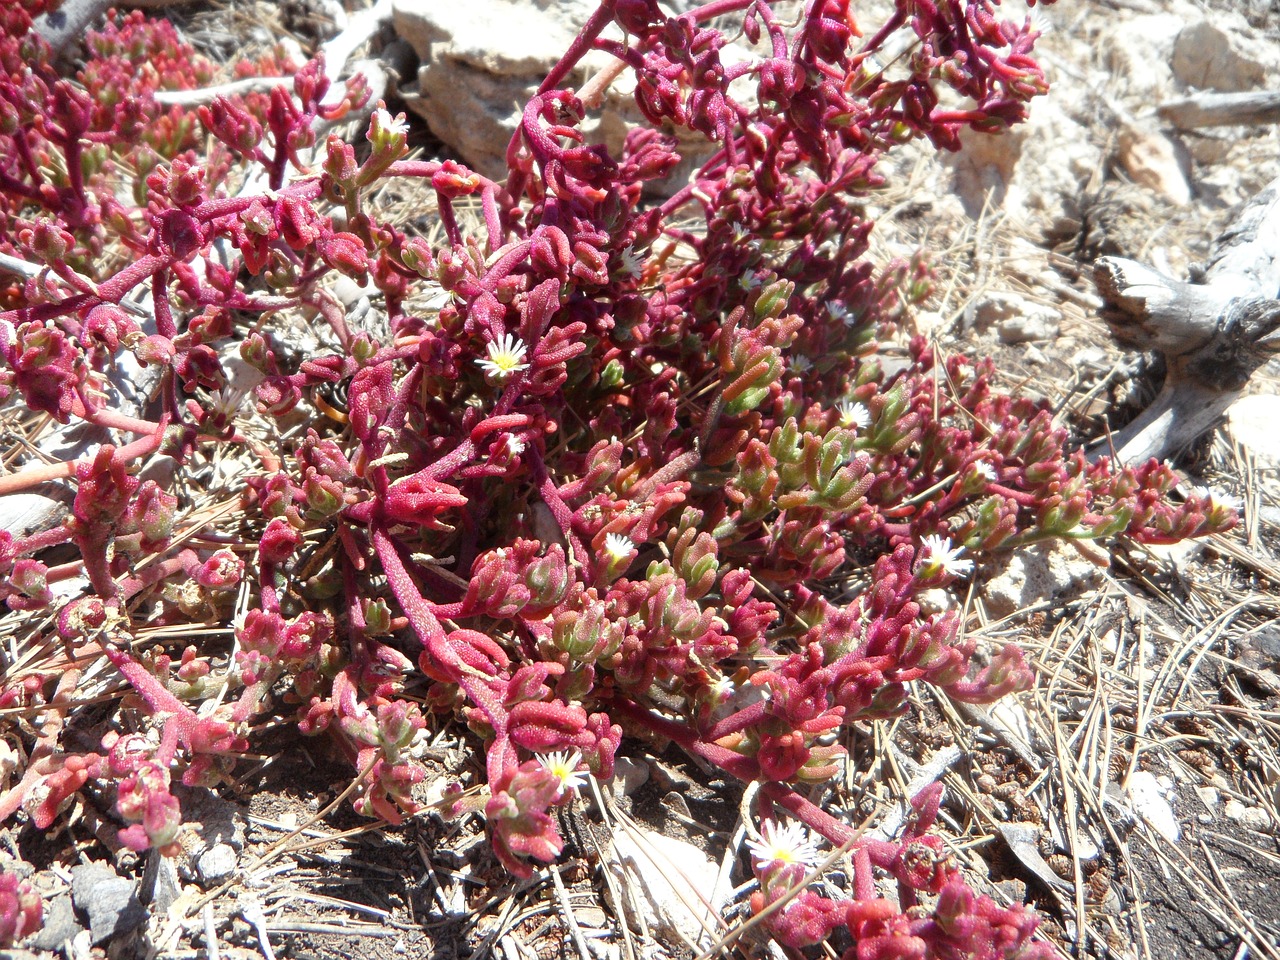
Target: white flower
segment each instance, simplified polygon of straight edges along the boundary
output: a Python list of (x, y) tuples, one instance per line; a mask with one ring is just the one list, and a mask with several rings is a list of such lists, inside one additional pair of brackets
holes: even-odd
[(810, 837), (808, 831), (798, 823), (790, 822), (783, 826), (774, 821), (767, 821), (763, 824), (759, 840), (749, 840), (747, 844), (757, 864), (762, 866), (776, 864), (784, 866), (799, 864), (809, 868), (817, 863), (819, 856), (817, 845)]
[(1225, 509), (1238, 512), (1244, 508), (1244, 499), (1236, 495), (1205, 487), (1193, 487), (1191, 492), (1194, 496), (1208, 499), (1210, 509)]
[(739, 281), (744, 290), (751, 291), (759, 288), (763, 285), (763, 280), (758, 272), (753, 270), (748, 270)]
[(528, 369), (529, 365), (523, 362), (527, 352), (526, 344), (508, 332), (498, 341), (489, 343), (487, 347), (488, 359), (477, 359), (476, 362), (485, 372), (499, 380), (504, 380), (515, 372)]
[(871, 420), (870, 412), (863, 404), (842, 399), (837, 405), (840, 426), (849, 429), (864, 430), (870, 426)]
[(958, 558), (964, 550), (963, 545), (953, 548), (950, 539), (935, 535), (929, 535), (922, 539), (922, 552), (927, 559), (924, 563), (929, 570), (941, 569), (953, 577), (969, 573), (973, 567), (972, 560)]
[(409, 129), (409, 123), (404, 113), (397, 115), (393, 118), (389, 111), (380, 107), (377, 111), (377, 127), (389, 134), (407, 136)]
[(621, 272), (628, 277), (639, 279), (643, 271), (643, 255), (636, 252), (633, 245), (629, 245), (619, 252), (621, 264)]
[(508, 434), (504, 439), (504, 445), (508, 456), (513, 458), (518, 456), (524, 452), (526, 448), (525, 442), (519, 437), (513, 434)]
[(831, 318), (838, 321), (847, 328), (851, 328), (854, 324), (856, 319), (850, 312), (844, 304), (838, 301), (829, 301), (827, 304), (827, 310)]
[(215, 414), (223, 416), (229, 420), (234, 418), (238, 413), (246, 396), (244, 391), (228, 385), (213, 395), (211, 405)]
[(721, 676), (709, 685), (709, 692), (712, 699), (718, 702), (723, 702), (728, 700), (735, 692), (736, 686), (732, 679), (728, 676)]
[(613, 561), (620, 561), (628, 558), (635, 547), (634, 542), (625, 536), (614, 533), (609, 533), (605, 535), (604, 550)]
[(1030, 29), (1042, 36), (1046, 35), (1052, 32), (1054, 28), (1053, 23), (1049, 18), (1048, 14), (1040, 7), (1029, 9), (1028, 17)]
[(403, 114), (392, 115), (388, 109), (381, 106), (377, 110), (378, 115), (374, 120), (374, 128), (393, 137), (408, 137), (408, 121)]
[(986, 461), (976, 461), (973, 465), (975, 471), (987, 481), (992, 482), (997, 479), (997, 474), (993, 465)]
[(759, 238), (753, 237), (750, 231), (746, 225), (739, 223), (734, 223), (731, 229), (731, 236), (734, 243), (740, 246), (745, 246), (751, 250), (758, 252), (761, 248), (761, 242)]
[(566, 792), (576, 793), (577, 789), (586, 784), (586, 774), (577, 770), (582, 761), (581, 753), (576, 750), (571, 753), (567, 751), (556, 752), (546, 755), (538, 755), (536, 759), (543, 769), (553, 776), (558, 782), (556, 798), (563, 796)]
[(790, 366), (793, 372), (798, 373), (803, 373), (807, 372), (813, 368), (813, 364), (809, 357), (801, 355), (795, 355), (790, 360)]

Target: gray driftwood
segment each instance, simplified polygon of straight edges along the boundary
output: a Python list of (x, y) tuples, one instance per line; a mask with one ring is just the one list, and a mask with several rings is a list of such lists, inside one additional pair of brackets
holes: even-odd
[(1159, 116), (1181, 130), (1218, 126), (1280, 123), (1280, 91), (1248, 91), (1236, 93), (1203, 93), (1162, 104), (1156, 109)]
[(1133, 463), (1152, 457), (1167, 459), (1176, 457), (1216, 422), (1239, 395), (1255, 371), (1280, 350), (1280, 196), (1280, 183), (1277, 179), (1244, 206), (1231, 226), (1218, 238), (1208, 263), (1188, 282), (1176, 280), (1130, 259), (1104, 257), (1095, 262), (1094, 279), (1105, 304), (1101, 313), (1119, 342), (1143, 350), (1155, 350), (1163, 356), (1167, 369), (1165, 382), (1153, 404), (1136, 420), (1113, 437), (1111, 443), (1122, 461)]

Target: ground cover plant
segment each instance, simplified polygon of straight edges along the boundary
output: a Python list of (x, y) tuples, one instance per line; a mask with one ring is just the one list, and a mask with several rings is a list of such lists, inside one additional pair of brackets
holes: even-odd
[[(1047, 405), (992, 390), (992, 363), (937, 355), (922, 338), (909, 341), (909, 363), (890, 370), (876, 354), (931, 291), (929, 257), (873, 263), (861, 197), (878, 186), (877, 160), (912, 139), (955, 150), (961, 127), (997, 131), (1021, 119), (1044, 87), (1030, 20), (989, 2), (902, 2), (885, 24), (859, 24), (848, 3), (814, 0), (793, 23), (759, 0), (718, 0), (675, 18), (647, 0), (604, 2), (525, 110), (502, 183), (453, 163), (406, 157), (406, 121), (369, 100), (360, 77), (335, 89), (319, 64), (266, 58), (241, 72), (293, 75), (270, 91), (225, 95), (198, 109), (164, 105), (157, 93), (206, 86), (211, 71), (165, 22), (120, 15), (88, 38), (84, 68), (65, 78), (29, 24), (46, 5), (28, 1), (0, 12), (0, 252), (32, 271), (3, 291), (0, 388), (29, 415), (113, 430), (113, 441), (70, 461), (21, 468), (0, 480), (5, 494), (64, 479), (75, 493), (68, 516), (47, 530), (0, 534), (1, 592), (50, 653), (6, 673), (0, 703), (24, 756), (0, 812), (48, 830), (85, 789), (113, 792), (119, 842), (136, 850), (172, 848), (183, 814), (172, 785), (217, 786), (269, 724), (328, 739), (351, 761), (356, 811), (394, 823), (420, 810), (418, 749), (428, 728), (461, 720), (482, 756), (486, 789), (450, 805), (485, 816), (496, 856), (518, 877), (561, 853), (557, 810), (573, 803), (586, 775), (608, 780), (620, 742), (671, 743), (741, 781), (756, 784), (753, 907), (778, 943), (795, 952), (840, 933), (853, 958), (1050, 956), (1030, 913), (974, 893), (937, 835), (938, 787), (920, 793), (902, 836), (874, 841), (809, 800), (809, 789), (840, 771), (844, 725), (900, 714), (916, 680), (960, 702), (989, 703), (1032, 682), (1018, 647), (984, 650), (961, 632), (959, 610), (921, 596), (965, 582), (990, 557), (1046, 540), (1167, 542), (1225, 530), (1234, 515), (1206, 493), (1168, 500), (1177, 478), (1157, 462), (1126, 468), (1070, 450)], [(578, 133), (592, 97), (565, 79), (589, 49), (607, 51), (635, 73), (642, 125), (616, 158)], [(229, 449), (254, 460), (236, 515), (212, 521), (196, 508), (188, 473)], [(395, 178), (428, 180), (438, 200), (439, 244), (370, 213), (369, 196)], [(87, 665), (106, 659), (130, 694), (93, 745), (69, 736)], [(657, 201), (644, 192), (677, 165), (673, 126), (704, 134), (717, 149), (688, 185)], [(16, 941), (38, 924), (40, 902), (16, 876), (0, 880), (0, 940)], [(805, 884), (818, 859), (837, 849), (852, 854), (854, 898), (834, 899)], [(357, 325), (336, 293), (338, 276), (369, 286), (380, 322)], [(181, 647), (148, 644), (144, 628), (184, 624), (231, 627)], [(362, 142), (323, 137), (325, 125), (371, 106)], [(718, 57), (730, 29), (769, 53), (732, 67)], [(323, 348), (309, 357), (286, 336), (298, 321), (314, 327)], [(139, 409), (124, 409), (126, 370), (150, 385)], [(915, 40), (890, 63), (876, 58), (901, 33)]]

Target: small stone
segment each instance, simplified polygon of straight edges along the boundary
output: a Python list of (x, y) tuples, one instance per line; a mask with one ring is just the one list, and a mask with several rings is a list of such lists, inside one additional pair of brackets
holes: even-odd
[(622, 756), (616, 756), (614, 764), (615, 775), (614, 782), (614, 790), (620, 790), (623, 796), (630, 796), (643, 786), (649, 779), (649, 767), (644, 761)]
[(1101, 853), (1101, 848), (1089, 837), (1084, 834), (1083, 831), (1078, 831), (1075, 852), (1077, 859), (1083, 862), (1091, 862), (1098, 858)]
[(936, 587), (923, 591), (916, 595), (915, 599), (924, 615), (937, 615), (958, 607), (958, 601), (953, 592), (944, 588)]
[(224, 880), (234, 871), (239, 851), (244, 848), (244, 816), (240, 808), (205, 788), (175, 788), (174, 792), (181, 804), (184, 821), (177, 840), (181, 848), (177, 866), (183, 879), (194, 880), (207, 888)]
[(1089, 367), (1099, 371), (1106, 370), (1109, 366), (1107, 354), (1105, 350), (1095, 345), (1082, 347), (1071, 356), (1069, 363), (1073, 368)]
[[(425, 119), (432, 133), (472, 168), (491, 177), (506, 177), (506, 149), (522, 118), (521, 109), (597, 7), (596, 0), (473, 0), (458, 4), (427, 0), (394, 0), (392, 22), (397, 35), (412, 46), (419, 59), (416, 90), (408, 79), (400, 88), (409, 107)], [(617, 158), (629, 128), (642, 118), (634, 96), (635, 76), (628, 70), (607, 88), (599, 111), (590, 111), (581, 128), (591, 142), (603, 142)], [(615, 62), (608, 54), (589, 52), (566, 83), (578, 88), (600, 69)], [(704, 136), (681, 136), (679, 152), (693, 170), (695, 157), (709, 157), (712, 148)], [(725, 68), (752, 58), (752, 51), (732, 42), (718, 51)], [(679, 14), (692, 5), (689, 0), (667, 4)]]
[(1242, 636), (1237, 642), (1237, 658), (1247, 666), (1257, 669), (1273, 669), (1280, 668), (1280, 621), (1273, 621), (1257, 628)]
[(1226, 817), (1241, 824), (1245, 828), (1259, 832), (1269, 831), (1271, 825), (1271, 818), (1266, 811), (1258, 807), (1248, 806), (1233, 798), (1226, 802), (1223, 812)]
[(181, 885), (173, 859), (162, 855), (158, 850), (154, 848), (148, 852), (148, 857), (141, 884), (140, 895), (141, 899), (148, 904), (154, 913), (162, 916), (181, 894)]
[(1189, 539), (1170, 544), (1147, 544), (1142, 547), (1152, 556), (1175, 569), (1181, 569), (1205, 551), (1203, 541)]
[(935, 311), (919, 311), (914, 316), (915, 329), (919, 334), (927, 336), (945, 334), (949, 321), (942, 314)]
[(92, 945), (100, 945), (113, 937), (133, 931), (147, 920), (147, 910), (137, 898), (135, 882), (118, 876), (112, 867), (99, 861), (72, 868), (72, 897), (75, 908), (88, 917)]
[(195, 879), (206, 888), (216, 885), (230, 876), (235, 870), (238, 860), (237, 851), (227, 843), (215, 843), (196, 857), (194, 865)]
[(1057, 335), (1059, 314), (1051, 309), (1040, 309), (1033, 313), (1012, 317), (999, 323), (997, 329), (1001, 341), (1011, 345), (1030, 342), (1050, 340)]
[(1154, 128), (1136, 124), (1127, 124), (1122, 127), (1118, 141), (1118, 153), (1121, 166), (1135, 183), (1156, 191), (1175, 206), (1188, 206), (1193, 194), (1188, 180), (1189, 156), (1183, 146), (1169, 136)]
[(56, 952), (61, 950), (64, 944), (73, 939), (83, 928), (77, 920), (70, 895), (64, 894), (49, 900), (44, 911), (42, 928), (34, 935), (30, 945), (37, 950)]
[(1199, 798), (1206, 808), (1211, 813), (1216, 813), (1220, 799), (1220, 791), (1211, 786), (1198, 786), (1195, 790)]
[(1010, 292), (993, 291), (983, 295), (972, 303), (966, 312), (966, 322), (980, 331), (995, 327), (1003, 343), (1014, 344), (1035, 340), (1047, 340), (1056, 337), (1061, 316), (1057, 310)]
[(1154, 830), (1170, 842), (1175, 843), (1180, 839), (1180, 828), (1170, 801), (1177, 796), (1167, 778), (1159, 778), (1147, 771), (1136, 771), (1127, 780), (1124, 790), (1129, 807), (1136, 813)]
[(604, 910), (597, 906), (574, 907), (575, 916), (581, 928), (595, 930), (607, 930), (609, 926), (609, 919)]
[(1160, 103), (1174, 95), (1176, 84), (1170, 65), (1171, 56), (1178, 36), (1187, 21), (1180, 13), (1170, 12), (1140, 16), (1125, 20), (1121, 19), (1099, 36), (1096, 48), (1100, 59), (1109, 71), (1109, 83), (1129, 99), (1137, 102)]
[(1059, 543), (1034, 545), (1007, 555), (1000, 566), (993, 570), (986, 584), (983, 598), (989, 613), (1002, 618), (1041, 601), (1050, 600), (1060, 604), (1079, 595), (1102, 582), (1102, 571), (1072, 547)]

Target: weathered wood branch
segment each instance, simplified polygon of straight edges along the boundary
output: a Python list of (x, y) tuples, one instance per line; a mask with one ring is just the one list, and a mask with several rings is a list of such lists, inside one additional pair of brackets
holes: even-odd
[(1280, 91), (1250, 91), (1241, 93), (1203, 93), (1162, 104), (1157, 108), (1158, 115), (1179, 129), (1185, 130), (1216, 126), (1280, 123)]
[(1217, 240), (1208, 265), (1190, 282), (1179, 281), (1129, 259), (1106, 257), (1095, 262), (1094, 281), (1105, 303), (1101, 314), (1120, 343), (1162, 354), (1167, 368), (1165, 383), (1152, 405), (1111, 440), (1120, 460), (1129, 462), (1176, 457), (1217, 421), (1240, 394), (1256, 370), (1280, 351), (1280, 182), (1276, 180), (1245, 205), (1232, 225)]

